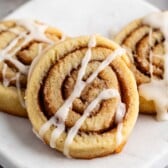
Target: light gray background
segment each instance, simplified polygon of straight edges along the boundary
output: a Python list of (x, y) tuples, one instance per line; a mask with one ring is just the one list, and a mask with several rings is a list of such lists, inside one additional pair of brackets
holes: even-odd
[(28, 1), (29, 0), (0, 0), (0, 19), (1, 19), (11, 12), (24, 3)]

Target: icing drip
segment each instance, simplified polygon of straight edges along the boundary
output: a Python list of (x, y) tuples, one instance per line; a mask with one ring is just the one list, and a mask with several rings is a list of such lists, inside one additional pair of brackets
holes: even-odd
[[(21, 38), (25, 37), (26, 33), (24, 33), (26, 32), (22, 33), (11, 42), (7, 47), (2, 50), (1, 51), (2, 56), (3, 55), (8, 53), (18, 42)], [(12, 53), (11, 55), (13, 55)]]
[(116, 139), (117, 145), (120, 145), (122, 141), (123, 137), (122, 135), (123, 123), (119, 123), (117, 127)]
[[(20, 83), (19, 79), (21, 74), (25, 74), (26, 75), (28, 74), (29, 66), (25, 65), (14, 57), (18, 51), (28, 44), (33, 40), (41, 41), (47, 43), (51, 45), (53, 44), (53, 41), (47, 38), (45, 34), (45, 32), (48, 27), (47, 25), (41, 24), (31, 20), (16, 20), (16, 25), (22, 26), (28, 30), (28, 34), (27, 32), (20, 32), (18, 29), (14, 28), (7, 30), (10, 32), (12, 32), (16, 34), (18, 36), (7, 45), (4, 49), (0, 50), (0, 61), (8, 61), (12, 63), (18, 70), (19, 71), (16, 75), (16, 77), (9, 79), (6, 78), (7, 64), (4, 63), (3, 70), (2, 69), (3, 85), (6, 87), (11, 83), (9, 82), (16, 79), (16, 85), (20, 102), (23, 107), (25, 107), (25, 104), (21, 94)], [(23, 41), (17, 48), (16, 46), (19, 41), (19, 40), (23, 39)], [(6, 27), (2, 26), (0, 26), (0, 29), (4, 30), (5, 29), (6, 31)], [(11, 53), (11, 51), (15, 46), (16, 48)], [(39, 52), (43, 53), (42, 52), (42, 49), (40, 48)], [(40, 55), (40, 53), (37, 54)]]
[(16, 54), (16, 52), (14, 52), (11, 54), (9, 54), (9, 52), (15, 45), (16, 47), (16, 45), (21, 38), (25, 37), (25, 33), (21, 33), (18, 37), (13, 40), (8, 46), (0, 51), (0, 57), (1, 55), (0, 61), (8, 60), (9, 61), (15, 65), (19, 70), (21, 73), (26, 74), (27, 74), (28, 70), (28, 66), (26, 66), (19, 61), (13, 58), (12, 56)]
[[(163, 79), (161, 80), (159, 80), (151, 78), (151, 82), (143, 84), (139, 86), (139, 92), (141, 96), (148, 100), (153, 100), (155, 104), (157, 115), (157, 119), (160, 120), (168, 120), (168, 112), (167, 114), (168, 106), (168, 63), (168, 12), (162, 12), (158, 13), (153, 13), (145, 17), (143, 20), (144, 23), (150, 25), (150, 26), (161, 30), (165, 38), (164, 46), (165, 50), (164, 61), (164, 72)], [(152, 60), (150, 57), (150, 66), (152, 66)], [(152, 73), (152, 70), (149, 72)]]
[[(53, 118), (56, 118), (54, 125), (57, 126), (57, 129), (54, 130), (51, 136), (51, 139), (50, 146), (54, 148), (55, 146), (55, 139), (60, 136), (60, 134), (64, 131), (65, 125), (64, 123), (69, 111), (69, 109), (72, 105), (72, 104), (76, 97), (79, 97), (86, 84), (86, 83), (82, 81), (82, 78), (85, 73), (86, 68), (88, 63), (91, 58), (91, 48), (96, 46), (96, 41), (94, 36), (92, 36), (90, 42), (89, 40), (88, 49), (82, 61), (81, 67), (78, 74), (76, 83), (74, 89), (72, 93), (69, 97), (61, 107), (49, 121), (44, 124), (41, 128), (39, 133), (42, 138), (45, 133), (53, 123)], [(53, 140), (54, 138), (54, 142)]]
[(78, 131), (83, 123), (86, 119), (91, 113), (94, 108), (95, 108), (97, 104), (101, 102), (103, 100), (109, 99), (112, 98), (119, 97), (119, 94), (117, 90), (115, 89), (106, 89), (104, 90), (99, 94), (97, 98), (92, 101), (85, 110), (82, 116), (78, 120), (75, 124), (69, 131), (67, 135), (67, 137), (65, 141), (64, 148), (64, 153), (67, 157), (71, 157), (69, 155), (69, 146), (72, 142)]
[(20, 84), (20, 73), (17, 73), (16, 76), (16, 86), (19, 98), (19, 100), (23, 108), (25, 108), (25, 104), (24, 100), (22, 96)]
[(14, 80), (16, 80), (16, 76), (11, 78), (12, 79), (7, 79), (6, 76), (6, 74), (8, 66), (5, 62), (3, 65), (2, 74), (3, 84), (5, 87), (9, 86), (10, 82)]
[(119, 96), (120, 99), (117, 109), (115, 116), (115, 123), (118, 124), (117, 126), (116, 141), (117, 145), (120, 145), (122, 141), (123, 137), (122, 132), (123, 127), (123, 123), (122, 122), (126, 112), (126, 106), (125, 104), (121, 102), (121, 97)]
[[(125, 104), (120, 101), (122, 100), (120, 100), (118, 105), (115, 117), (115, 122), (116, 124), (121, 123), (125, 115), (126, 109), (126, 108)], [(119, 96), (119, 98), (120, 98), (120, 97)]]
[(17, 60), (13, 58), (8, 55), (3, 56), (2, 54), (1, 56), (1, 60), (7, 60), (11, 62), (11, 63), (15, 65), (15, 68), (16, 66), (18, 70), (23, 74), (27, 74), (28, 72), (28, 68), (30, 67), (26, 66)]
[(37, 23), (34, 21), (33, 20), (29, 20), (21, 19), (22, 20), (18, 20), (16, 21), (17, 25), (23, 26), (24, 27), (28, 29), (30, 33), (28, 37), (32, 40), (37, 40), (45, 42), (51, 44), (49, 43), (53, 44), (53, 41), (47, 38), (45, 34), (46, 29), (47, 31), (48, 25)]
[(4, 63), (2, 72), (3, 84), (6, 88), (9, 84), (9, 81), (6, 77), (7, 65), (8, 64)]
[[(86, 52), (81, 64), (81, 68), (79, 70), (77, 77), (76, 83), (72, 92), (72, 93), (60, 108), (55, 114), (54, 116), (49, 119), (46, 123), (41, 126), (39, 133), (40, 137), (42, 138), (50, 127), (51, 125), (55, 125), (56, 127), (53, 131), (51, 135), (50, 144), (51, 147), (54, 148), (56, 147), (56, 141), (65, 130), (65, 121), (68, 115), (70, 109), (74, 100), (81, 95), (82, 90), (86, 87), (85, 86), (92, 82), (102, 70), (112, 62), (117, 56), (122, 56), (125, 52), (125, 50), (121, 48), (116, 49), (115, 51), (106, 58), (90, 76), (85, 82), (82, 79), (85, 73), (88, 64), (91, 58), (91, 49), (96, 46), (96, 41), (95, 36), (92, 36), (90, 40), (88, 45), (88, 49)], [(96, 99), (91, 102), (85, 110), (82, 116), (81, 117), (69, 131), (67, 137), (65, 141), (64, 150), (64, 154), (69, 157), (69, 147), (78, 131), (85, 120), (91, 113), (92, 111), (99, 102), (103, 100), (115, 97), (119, 97), (119, 102), (118, 107), (116, 113), (116, 121), (117, 123), (121, 123), (123, 118), (125, 114), (125, 104), (122, 103), (121, 100), (119, 92), (115, 89), (104, 89), (99, 95)], [(122, 128), (117, 128), (120, 139), (116, 137), (117, 140), (119, 140), (118, 145), (120, 142), (120, 140), (122, 136)]]

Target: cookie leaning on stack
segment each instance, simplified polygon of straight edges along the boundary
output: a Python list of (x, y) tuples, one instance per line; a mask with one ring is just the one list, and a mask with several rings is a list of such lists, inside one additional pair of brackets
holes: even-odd
[(45, 24), (41, 23), (37, 21), (27, 20), (13, 20), (9, 21), (4, 21), (0, 22), (0, 82), (1, 80), (0, 87), (0, 110), (12, 114), (20, 116), (28, 116), (25, 108), (24, 97), (26, 87), (27, 83), (27, 76), (29, 69), (29, 67), (34, 59), (42, 54), (46, 49), (59, 42), (63, 37), (64, 39), (63, 33), (55, 28), (49, 26)]
[(159, 12), (157, 13), (153, 13), (148, 15), (141, 19), (134, 21), (127, 26), (116, 36), (115, 41), (121, 45), (126, 49), (130, 59), (130, 68), (134, 74), (136, 79), (139, 90), (140, 100), (140, 112), (145, 113), (150, 113), (154, 114), (157, 113), (157, 120), (168, 120), (168, 95), (167, 91), (168, 87), (167, 88), (168, 78), (168, 60), (167, 62), (168, 56), (168, 12)]
[(33, 69), (30, 76), (26, 93), (26, 102), (29, 118), (38, 137), (46, 142), (51, 147), (56, 149), (69, 157), (82, 158), (88, 159), (107, 155), (112, 153), (121, 151), (129, 136), (135, 124), (138, 114), (138, 108), (139, 104), (136, 83), (132, 73), (126, 65), (124, 61), (126, 56), (124, 50), (115, 43), (107, 39), (100, 36), (80, 36), (82, 37), (73, 38), (62, 42), (45, 52), (41, 58), (36, 64)]

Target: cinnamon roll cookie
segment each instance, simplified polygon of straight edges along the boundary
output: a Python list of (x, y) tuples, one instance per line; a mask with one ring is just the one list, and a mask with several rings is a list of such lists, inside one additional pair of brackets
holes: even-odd
[(139, 105), (138, 94), (135, 80), (133, 75), (123, 60), (125, 56), (125, 50), (121, 48), (115, 43), (100, 36), (84, 36), (80, 37), (69, 39), (53, 47), (41, 57), (39, 61), (30, 73), (30, 76), (26, 93), (26, 102), (29, 118), (33, 126), (35, 132), (38, 137), (51, 147), (63, 153), (68, 157), (81, 158), (87, 159), (104, 156), (112, 153), (121, 151), (129, 136), (133, 128), (137, 118)]
[(63, 34), (59, 30), (55, 29), (37, 21), (27, 20), (13, 20), (9, 21), (4, 21), (0, 22), (0, 111), (6, 112), (12, 114), (20, 116), (27, 116), (26, 112), (24, 100), (24, 94), (27, 82), (27, 75), (31, 64), (35, 57), (39, 57), (46, 49), (50, 47), (54, 44), (59, 42), (63, 38)]
[(130, 59), (130, 67), (134, 74), (138, 85), (140, 98), (140, 112), (147, 113), (157, 114), (157, 120), (168, 120), (168, 112), (167, 114), (168, 108), (168, 68), (168, 11), (164, 12), (153, 13), (148, 15), (141, 19), (136, 20), (131, 23), (127, 26), (116, 36), (115, 41), (122, 45), (122, 46), (126, 48), (128, 54)]

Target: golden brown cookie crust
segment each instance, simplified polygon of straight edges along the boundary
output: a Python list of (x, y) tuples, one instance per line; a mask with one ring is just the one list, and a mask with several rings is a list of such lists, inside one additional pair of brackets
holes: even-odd
[[(115, 39), (114, 39), (117, 43), (126, 48), (128, 55), (130, 59), (130, 63), (129, 66), (135, 76), (138, 87), (142, 84), (147, 83), (151, 81), (150, 71), (149, 69), (150, 63), (149, 59), (150, 51), (152, 51), (153, 55), (153, 62), (152, 60), (153, 68), (153, 77), (158, 79), (162, 79), (163, 77), (164, 68), (163, 64), (164, 48), (163, 42), (164, 44), (164, 37), (160, 30), (158, 29), (152, 28), (152, 27), (148, 25), (143, 23), (143, 19), (138, 19), (132, 22), (122, 29), (120, 33), (116, 35)], [(149, 101), (142, 97), (140, 97), (140, 112), (150, 114), (154, 114), (156, 113), (155, 106), (153, 101)], [(149, 41), (151, 41), (150, 44), (149, 46)]]
[[(109, 154), (121, 151), (131, 132), (137, 119), (139, 102), (136, 84), (133, 75), (122, 59), (118, 57), (98, 75), (100, 76), (94, 80), (94, 82), (86, 87), (79, 98), (74, 101), (72, 109), (69, 114), (65, 124), (67, 128), (73, 126), (75, 121), (84, 113), (78, 109), (86, 109), (85, 105), (94, 99), (95, 97), (102, 88), (116, 88), (120, 93), (123, 101), (126, 105), (126, 113), (123, 122), (122, 134), (123, 138), (121, 143), (119, 146), (116, 140), (117, 132), (117, 128), (114, 123), (114, 113), (116, 109), (116, 99), (103, 101), (103, 103), (98, 106), (93, 113), (82, 125), (80, 129), (80, 134), (77, 134), (69, 149), (70, 157), (88, 159), (109, 155)], [(89, 36), (83, 36), (71, 39), (70, 39), (63, 42), (54, 47), (44, 54), (36, 65), (29, 79), (26, 95), (26, 101), (29, 118), (36, 132), (39, 133), (41, 127), (55, 112), (70, 94), (74, 85), (74, 81), (76, 80), (76, 71), (78, 72), (82, 58), (83, 58), (87, 50), (88, 43), (90, 38)], [(96, 36), (96, 40), (97, 44), (95, 48), (92, 49), (92, 58), (87, 68), (87, 70), (83, 80), (87, 79), (90, 72), (93, 72), (98, 63), (103, 60), (112, 52), (119, 47), (119, 46), (109, 40), (100, 36)], [(61, 152), (63, 152), (64, 144), (67, 134), (66, 130), (56, 141), (56, 149)], [(51, 127), (44, 135), (44, 141), (48, 144), (50, 144), (51, 134), (55, 127)], [(107, 114), (107, 111), (112, 111)], [(125, 58), (125, 55), (121, 56)]]

